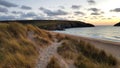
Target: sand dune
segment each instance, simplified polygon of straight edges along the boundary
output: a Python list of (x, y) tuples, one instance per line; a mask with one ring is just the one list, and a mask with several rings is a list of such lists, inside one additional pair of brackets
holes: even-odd
[[(58, 33), (69, 37), (70, 37), (77, 40), (83, 40), (92, 44), (96, 47), (96, 48), (101, 49), (105, 51), (109, 54), (111, 54), (115, 57), (120, 61), (120, 42), (115, 42), (103, 40), (91, 38), (78, 36), (72, 35), (62, 33)], [(51, 33), (55, 33), (57, 32), (53, 32)]]

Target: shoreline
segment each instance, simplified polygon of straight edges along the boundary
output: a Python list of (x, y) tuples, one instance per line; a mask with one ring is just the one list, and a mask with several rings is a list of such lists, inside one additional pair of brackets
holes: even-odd
[(71, 38), (77, 40), (83, 40), (91, 44), (94, 44), (92, 45), (96, 47), (94, 48), (97, 48), (101, 50), (103, 50), (108, 54), (109, 54), (113, 55), (116, 59), (120, 61), (120, 43), (118, 42), (109, 41), (105, 40), (97, 39), (86, 37), (73, 35), (62, 33), (55, 32), (51, 31), (48, 31), (51, 33), (63, 35)]
[[(109, 26), (95, 26), (97, 27), (89, 28), (90, 27), (86, 28), (70, 28), (63, 30), (65, 31), (61, 31), (57, 30), (53, 32), (65, 33), (63, 34), (69, 34), (77, 36), (87, 37), (92, 38), (98, 39), (111, 41), (114, 42), (120, 42), (119, 31), (119, 27)], [(97, 29), (100, 31), (95, 30)], [(112, 28), (112, 32), (111, 30)], [(105, 29), (102, 29), (103, 28)], [(94, 31), (95, 31), (95, 32), (94, 33)]]

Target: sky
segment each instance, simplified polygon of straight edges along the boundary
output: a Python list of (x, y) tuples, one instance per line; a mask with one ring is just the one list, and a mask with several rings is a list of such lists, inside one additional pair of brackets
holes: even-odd
[(0, 20), (67, 20), (84, 21), (82, 22), (90, 23), (96, 25), (114, 25), (116, 23), (120, 22), (120, 0), (0, 0)]

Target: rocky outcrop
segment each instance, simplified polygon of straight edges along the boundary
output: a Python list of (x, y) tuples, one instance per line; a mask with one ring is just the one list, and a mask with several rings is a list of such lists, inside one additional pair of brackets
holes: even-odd
[(18, 21), (1, 21), (4, 22), (9, 22), (7, 23), (12, 22), (17, 22), (25, 24), (31, 24), (37, 26), (42, 29), (53, 30), (64, 30), (65, 28), (69, 28), (82, 27), (94, 27), (94, 25), (87, 23), (79, 21), (73, 21), (59, 20), (22, 20)]
[(120, 26), (120, 22), (114, 25), (115, 26)]

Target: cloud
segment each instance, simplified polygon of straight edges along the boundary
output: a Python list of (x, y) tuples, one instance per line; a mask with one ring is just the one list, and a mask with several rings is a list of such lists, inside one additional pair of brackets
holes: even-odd
[(32, 8), (28, 6), (23, 5), (22, 4), (21, 9), (27, 10), (31, 10)]
[(89, 17), (83, 17), (87, 19)]
[(34, 20), (39, 19), (44, 19), (42, 17), (38, 17), (40, 16), (34, 12), (29, 12), (27, 13), (23, 13), (19, 16), (20, 17), (16, 19), (21, 20), (31, 20), (36, 19)]
[(87, 10), (90, 10), (88, 11), (98, 12), (101, 10), (97, 8), (91, 8)]
[(15, 4), (7, 1), (5, 0), (0, 0), (0, 5), (7, 7), (16, 7), (19, 6)]
[(58, 6), (62, 9), (65, 9), (65, 7), (63, 6)]
[(80, 11), (75, 11), (75, 13), (74, 11), (75, 15), (80, 15), (78, 14), (83, 15), (84, 15), (86, 14)]
[(91, 15), (100, 15), (106, 13), (100, 10), (102, 9), (94, 8), (89, 8), (88, 11), (92, 11)]
[(6, 8), (0, 7), (0, 12), (3, 13), (7, 13), (8, 11), (8, 9)]
[(108, 20), (113, 18), (107, 18)]
[(10, 15), (8, 16), (0, 16), (0, 20), (15, 20), (15, 16)]
[(105, 12), (103, 11), (101, 11), (101, 14), (105, 14)]
[(94, 12), (95, 13), (91, 13), (91, 15), (102, 15), (100, 13)]
[[(48, 19), (47, 17), (44, 16), (44, 15), (37, 14), (33, 12), (23, 13), (22, 11), (12, 11), (11, 13), (13, 14), (15, 14), (15, 15), (2, 15), (2, 16), (0, 16), (0, 20), (28, 20), (28, 19), (32, 20), (33, 19), (33, 20), (43, 20), (43, 19)], [(16, 14), (19, 14), (19, 15), (16, 15)], [(49, 19), (50, 19), (50, 18)]]
[(82, 6), (78, 5), (72, 5), (72, 7), (70, 8), (74, 9), (78, 9)]
[(37, 16), (33, 19), (38, 20), (45, 20), (48, 19), (43, 16)]
[(93, 5), (97, 3), (93, 0), (87, 0), (90, 5)]
[(37, 16), (37, 14), (33, 12), (27, 12), (29, 13), (25, 13), (21, 14), (21, 17), (25, 17), (23, 18), (28, 17), (33, 17)]
[(67, 15), (68, 13), (64, 11), (59, 9), (60, 10), (52, 11), (50, 10), (42, 7), (40, 8), (38, 8), (46, 14), (48, 15), (46, 16), (56, 16), (63, 15)]
[(105, 20), (109, 20), (113, 18), (104, 18), (104, 17), (100, 19)]
[(23, 14), (23, 12), (21, 11), (13, 11), (10, 13), (17, 14)]
[(120, 8), (116, 8), (112, 10), (109, 11), (114, 12), (120, 12)]

